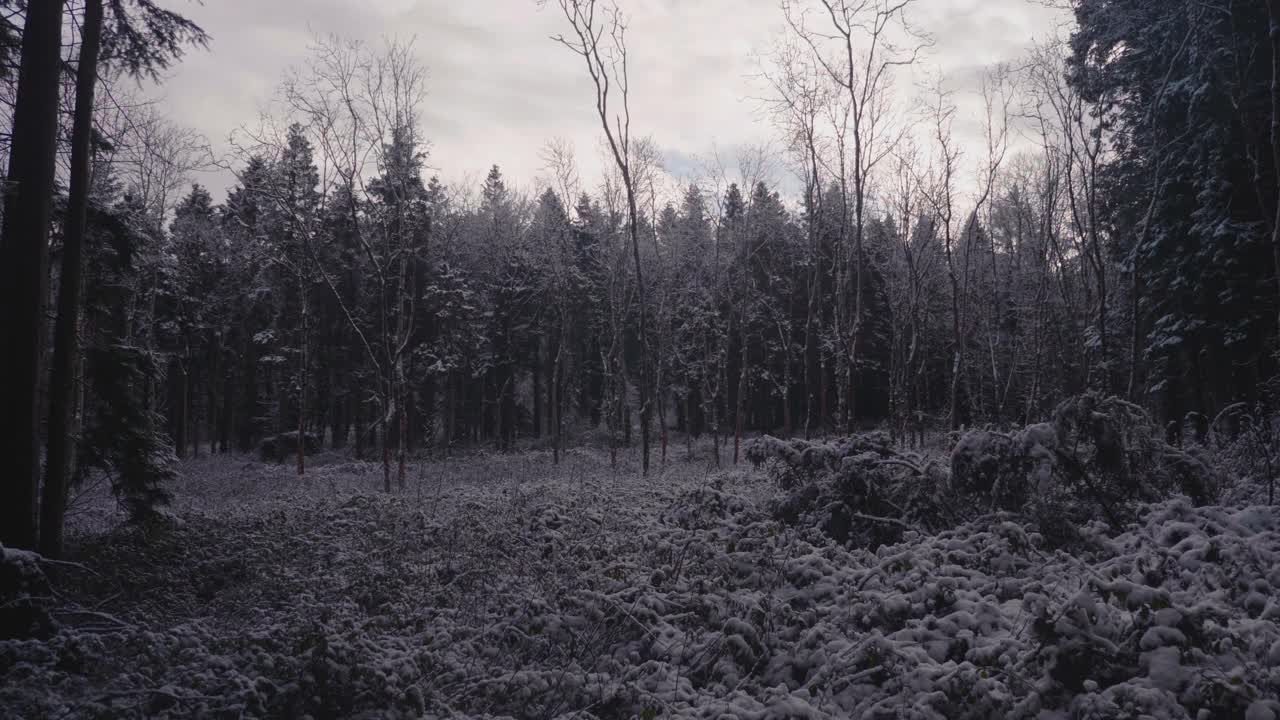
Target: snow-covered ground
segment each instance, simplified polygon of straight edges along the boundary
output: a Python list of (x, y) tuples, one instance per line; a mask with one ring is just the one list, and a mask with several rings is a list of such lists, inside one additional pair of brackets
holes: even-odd
[[(812, 528), (785, 525), (772, 514), (779, 490), (750, 466), (720, 469), (683, 461), (683, 447), (661, 469), (642, 479), (631, 456), (615, 471), (599, 450), (572, 451), (555, 467), (549, 453), (493, 454), (415, 464), (404, 490), (383, 494), (381, 466), (321, 455), (301, 480), (291, 466), (220, 457), (185, 462), (169, 522), (143, 529), (112, 529), (110, 504), (91, 496), (77, 503), (74, 565), (44, 564), (56, 628), (46, 639), (0, 640), (0, 715), (7, 717), (193, 717), (842, 718), (1280, 718), (1280, 513), (1265, 507), (1194, 507), (1182, 498), (1152, 506), (1123, 534), (1090, 526), (1073, 554), (1049, 550), (1031, 526), (998, 513), (932, 537), (909, 532), (900, 543), (871, 550), (843, 547)], [(29, 560), (9, 550), (11, 567)]]

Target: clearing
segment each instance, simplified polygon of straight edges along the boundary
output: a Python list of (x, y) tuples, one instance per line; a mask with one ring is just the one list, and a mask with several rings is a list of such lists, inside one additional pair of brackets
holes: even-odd
[(1071, 553), (1049, 550), (1034, 529), (999, 513), (932, 537), (907, 532), (901, 543), (872, 550), (843, 547), (813, 528), (775, 520), (776, 483), (750, 466), (716, 469), (677, 457), (644, 479), (629, 456), (615, 472), (601, 451), (573, 450), (555, 467), (549, 453), (487, 454), (416, 464), (406, 489), (382, 494), (380, 466), (322, 454), (300, 480), (291, 467), (222, 456), (186, 462), (168, 520), (146, 528), (114, 528), (109, 498), (82, 498), (74, 524), (72, 566), (6, 550), (7, 566), (47, 576), (49, 626), (43, 639), (0, 640), (0, 703), (7, 717), (511, 717), (524, 718), (1127, 717), (1278, 717), (1280, 537), (1274, 508), (1194, 508), (1182, 498), (1155, 505), (1123, 535), (1085, 528), (1083, 546)]

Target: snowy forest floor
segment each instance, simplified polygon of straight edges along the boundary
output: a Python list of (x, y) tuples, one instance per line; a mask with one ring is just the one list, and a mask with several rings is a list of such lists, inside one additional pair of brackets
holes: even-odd
[(9, 562), (39, 564), (48, 580), (53, 627), (45, 638), (0, 640), (0, 715), (13, 718), (206, 717), (828, 718), (1215, 717), (1280, 718), (1280, 523), (1272, 508), (1194, 508), (1182, 498), (1155, 505), (1123, 534), (1086, 528), (1084, 546), (1070, 553), (1047, 549), (1033, 527), (997, 514), (933, 537), (908, 533), (903, 542), (872, 551), (841, 546), (814, 530), (775, 520), (776, 485), (747, 465), (720, 469), (684, 461), (681, 447), (664, 466), (642, 479), (632, 455), (615, 472), (599, 450), (572, 450), (554, 467), (549, 453), (483, 454), (413, 464), (406, 489), (384, 494), (380, 465), (329, 455), (315, 456), (304, 479), (292, 467), (223, 456), (186, 461), (168, 521), (144, 529), (117, 526), (109, 499), (92, 495), (77, 502), (70, 564), (53, 564), (7, 550)]

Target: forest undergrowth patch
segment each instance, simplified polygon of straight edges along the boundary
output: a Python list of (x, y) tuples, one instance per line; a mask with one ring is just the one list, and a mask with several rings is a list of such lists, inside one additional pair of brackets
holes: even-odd
[[(820, 527), (778, 518), (785, 492), (763, 473), (679, 464), (642, 481), (631, 467), (613, 476), (602, 456), (578, 452), (556, 470), (541, 455), (476, 457), (458, 466), (472, 469), (434, 487), (426, 467), (421, 486), (388, 495), (376, 491), (382, 476), (360, 464), (319, 465), (310, 483), (218, 495), (215, 463), (189, 474), (173, 517), (163, 523), (79, 535), (69, 565), (6, 549), (3, 569), (23, 572), (22, 592), (3, 601), (36, 619), (25, 635), (0, 638), (0, 705), (10, 717), (297, 717), (736, 718), (1241, 717), (1280, 718), (1280, 526), (1274, 508), (1195, 506), (1184, 497), (1139, 505), (1123, 529), (1098, 522), (1082, 525), (1068, 550), (1053, 546), (1028, 517), (998, 510), (933, 533), (907, 528), (879, 545), (836, 540)], [(224, 463), (228, 487), (250, 481)], [(852, 517), (855, 529), (877, 522)]]

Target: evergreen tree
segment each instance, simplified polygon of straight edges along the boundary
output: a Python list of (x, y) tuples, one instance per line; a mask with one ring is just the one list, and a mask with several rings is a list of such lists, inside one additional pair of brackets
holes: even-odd
[(1149, 370), (1148, 388), (1168, 418), (1177, 418), (1190, 409), (1206, 414), (1234, 400), (1253, 396), (1260, 380), (1273, 374), (1277, 278), (1270, 238), (1278, 185), (1269, 132), (1271, 75), (1267, 12), (1262, 3), (1234, 4), (1221, 10), (1190, 1), (1088, 0), (1076, 6), (1078, 28), (1071, 38), (1070, 80), (1087, 100), (1098, 104), (1103, 124), (1112, 130), (1114, 158), (1105, 168), (1103, 193), (1114, 228), (1114, 251), (1124, 264), (1137, 314), (1131, 371)]

